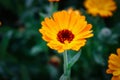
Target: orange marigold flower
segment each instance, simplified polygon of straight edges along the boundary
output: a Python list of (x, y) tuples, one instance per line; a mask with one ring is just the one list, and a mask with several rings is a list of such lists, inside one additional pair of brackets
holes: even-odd
[(2, 26), (2, 21), (0, 21), (0, 26)]
[(112, 53), (109, 57), (108, 64), (108, 70), (107, 68), (106, 73), (111, 74), (113, 74), (113, 76), (111, 80), (120, 80), (120, 48), (117, 49), (117, 54), (119, 55), (113, 54)]
[(59, 2), (61, 0), (47, 0), (50, 2)]
[(51, 64), (55, 66), (56, 67), (58, 67), (61, 61), (59, 57), (54, 55), (55, 56), (51, 56), (49, 62)]
[(84, 4), (84, 5), (87, 9), (88, 13), (92, 14), (93, 16), (100, 15), (101, 17), (105, 17), (112, 16), (112, 11), (116, 10), (116, 8), (117, 8), (115, 3), (114, 0), (86, 0)]
[(85, 20), (85, 16), (82, 16), (78, 14), (74, 11), (69, 12), (64, 10), (62, 11), (55, 12), (51, 18), (45, 18), (45, 20), (41, 22), (42, 26), (42, 28), (38, 30), (42, 33), (42, 38), (46, 41), (48, 46), (52, 49), (54, 49), (58, 51), (60, 53), (70, 49), (77, 51), (83, 46), (85, 45), (86, 39), (87, 38), (88, 38), (93, 36), (91, 28), (92, 28), (92, 25), (91, 24), (87, 24), (87, 21)]

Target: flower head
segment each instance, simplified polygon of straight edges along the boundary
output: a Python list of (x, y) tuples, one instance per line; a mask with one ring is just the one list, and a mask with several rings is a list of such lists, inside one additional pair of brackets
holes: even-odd
[(120, 80), (120, 48), (118, 48), (117, 51), (117, 55), (115, 54), (111, 54), (109, 57), (108, 64), (108, 68), (106, 72), (109, 74), (113, 74), (112, 80)]
[(63, 50), (67, 50), (71, 49), (77, 51), (83, 46), (85, 45), (86, 39), (87, 38), (91, 37), (93, 36), (91, 28), (92, 28), (92, 25), (91, 24), (87, 24), (87, 21), (85, 20), (85, 16), (82, 16), (78, 14), (74, 11), (69, 11), (71, 12), (63, 10), (64, 11), (61, 11), (55, 12), (51, 18), (45, 18), (45, 20), (41, 22), (42, 26), (42, 28), (38, 30), (42, 33), (42, 38), (46, 41), (48, 46), (52, 49), (54, 49), (58, 51), (60, 53), (65, 51)]
[(61, 0), (47, 0), (50, 2), (59, 2)]
[(94, 16), (99, 15), (103, 17), (113, 16), (112, 15), (112, 11), (116, 10), (116, 5), (114, 1), (115, 0), (86, 0), (84, 4), (84, 5), (87, 9), (88, 13), (92, 14)]
[(2, 21), (0, 21), (0, 26), (2, 26)]

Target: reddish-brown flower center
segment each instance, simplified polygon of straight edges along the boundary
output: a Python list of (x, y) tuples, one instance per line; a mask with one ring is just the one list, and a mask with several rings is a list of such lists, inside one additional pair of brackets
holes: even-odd
[(64, 41), (68, 41), (69, 43), (73, 40), (74, 36), (74, 34), (70, 31), (66, 29), (59, 31), (57, 35), (58, 42), (59, 41), (62, 43), (64, 43)]

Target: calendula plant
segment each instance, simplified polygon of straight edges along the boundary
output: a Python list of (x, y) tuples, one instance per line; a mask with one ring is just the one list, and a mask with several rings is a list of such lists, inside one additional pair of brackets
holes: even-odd
[(108, 64), (108, 69), (105, 71), (109, 74), (112, 74), (113, 76), (111, 80), (120, 80), (120, 63), (119, 65), (120, 59), (120, 48), (117, 49), (117, 54), (112, 53), (109, 57)]
[(102, 17), (108, 17), (113, 15), (113, 13), (112, 12), (116, 10), (117, 7), (115, 1), (113, 0), (85, 0), (84, 5), (87, 10), (87, 12), (94, 16), (97, 16), (98, 15)]
[[(43, 41), (44, 39), (47, 43), (47, 46), (51, 47), (50, 48), (58, 51), (58, 53), (63, 53), (64, 65), (64, 73), (60, 78), (60, 80), (70, 80), (70, 70), (71, 68), (78, 59), (80, 56), (81, 51), (80, 53), (81, 46), (82, 47), (84, 46), (86, 42), (86, 38), (89, 38), (93, 36), (91, 28), (92, 28), (92, 25), (87, 23), (86, 19), (85, 21), (85, 16), (78, 14), (80, 13), (75, 10), (71, 9), (67, 10), (65, 10), (54, 12), (52, 16), (50, 18), (46, 17), (41, 23), (42, 26), (40, 30), (39, 28), (39, 31), (42, 35)], [(74, 57), (69, 60), (68, 59), (68, 50), (72, 50), (79, 51)]]

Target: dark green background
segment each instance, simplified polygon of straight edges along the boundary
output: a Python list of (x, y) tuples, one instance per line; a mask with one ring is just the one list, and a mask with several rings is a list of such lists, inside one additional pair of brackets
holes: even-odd
[[(38, 31), (41, 26), (40, 22), (44, 19), (44, 16), (46, 16), (50, 13), (49, 2), (46, 0), (0, 0), (0, 21), (3, 25), (0, 25), (0, 80), (58, 80), (61, 75), (62, 75), (63, 71), (63, 61), (62, 54), (59, 54), (55, 51), (49, 48), (44, 40), (42, 40), (41, 35)], [(58, 4), (58, 8), (59, 10), (66, 9), (70, 7), (80, 10), (82, 14), (86, 16), (87, 21), (93, 25), (93, 29), (94, 37), (91, 38), (87, 40), (87, 44), (83, 47), (81, 48), (82, 52), (81, 56), (74, 66), (72, 67), (71, 74), (71, 80), (110, 80), (111, 76), (111, 75), (106, 74), (107, 65), (108, 58), (111, 52), (112, 53), (116, 53), (116, 49), (120, 47), (120, 0), (115, 0), (117, 5), (117, 10), (115, 11), (114, 12), (112, 17), (104, 18), (102, 18), (98, 16), (94, 17), (91, 15), (87, 14), (87, 13), (83, 4), (84, 0), (61, 0)], [(57, 64), (54, 64), (50, 63), (50, 57), (52, 56), (55, 55), (59, 58), (61, 62), (56, 65)], [(69, 56), (72, 56), (76, 53), (72, 51), (69, 51)]]

